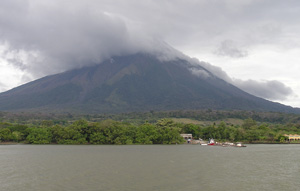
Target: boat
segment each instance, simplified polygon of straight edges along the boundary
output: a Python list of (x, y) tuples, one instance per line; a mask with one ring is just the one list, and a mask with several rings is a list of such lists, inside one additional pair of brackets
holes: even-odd
[(216, 144), (215, 143), (215, 142), (213, 138), (210, 138), (208, 144), (206, 144), (211, 146)]
[(236, 147), (247, 147), (240, 142), (237, 142), (239, 143), (236, 143)]

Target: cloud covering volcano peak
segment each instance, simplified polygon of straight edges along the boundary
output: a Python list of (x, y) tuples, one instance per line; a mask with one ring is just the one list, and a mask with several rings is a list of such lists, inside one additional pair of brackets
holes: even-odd
[[(191, 56), (206, 61), (198, 63), (214, 74), (228, 82), (235, 82), (229, 76), (236, 78), (243, 78), (243, 83), (232, 83), (247, 91), (254, 88), (259, 87), (255, 92), (266, 91), (263, 87), (269, 88), (273, 91), (281, 91), (281, 94), (274, 93), (266, 98), (283, 100), (292, 94), (294, 89), (299, 89), (297, 84), (292, 81), (298, 78), (299, 74), (286, 75), (284, 71), (288, 68), (291, 73), (299, 69), (297, 56), (299, 44), (298, 35), (299, 27), (297, 19), (299, 3), (295, 1), (292, 6), (277, 0), (260, 2), (252, 0), (242, 2), (229, 0), (221, 1), (194, 0), (180, 1), (159, 1), (147, 0), (143, 1), (135, 0), (124, 1), (120, 0), (113, 1), (107, 0), (63, 0), (59, 1), (47, 0), (1, 0), (0, 5), (0, 69), (2, 73), (0, 77), (0, 92), (15, 86), (43, 76), (98, 63), (113, 56), (118, 56), (143, 52), (151, 53), (162, 60), (169, 60), (177, 57), (187, 58), (173, 47)], [(282, 70), (279, 61), (290, 65)], [(205, 72), (193, 70), (195, 75), (205, 75)], [(277, 86), (266, 83), (278, 80)], [(247, 80), (253, 78), (259, 83), (251, 83)], [(276, 71), (269, 73), (270, 64)], [(255, 95), (263, 96), (267, 94), (260, 93)], [(258, 78), (267, 80), (259, 82)], [(259, 67), (260, 71), (252, 71)], [(294, 86), (292, 91), (288, 86)], [(14, 85), (9, 82), (15, 81)], [(208, 63), (213, 63), (216, 67)]]
[[(132, 54), (139, 52), (147, 52), (156, 54), (163, 59), (169, 59), (179, 52), (144, 31), (135, 23), (121, 16), (96, 9), (94, 6), (82, 6), (83, 4), (76, 1), (70, 7), (66, 0), (61, 4), (51, 3), (51, 1), (10, 1), (5, 1), (0, 8), (2, 13), (0, 19), (1, 29), (0, 38), (5, 50), (3, 53), (9, 62), (19, 69), (28, 71), (34, 76), (41, 76), (87, 65), (95, 64), (100, 62), (113, 56)], [(14, 10), (12, 14), (10, 10)]]
[[(79, 7), (75, 5), (68, 7), (67, 3), (57, 5), (49, 2), (45, 4), (41, 1), (33, 3), (26, 1), (20, 1), (16, 4), (6, 0), (6, 3), (2, 3), (0, 21), (2, 29), (0, 35), (2, 42), (5, 43), (5, 54), (10, 62), (20, 69), (28, 71), (39, 76), (49, 73), (49, 68), (51, 73), (82, 66), (84, 64), (90, 64), (97, 63), (112, 56), (117, 55), (134, 53), (143, 48), (144, 44), (149, 44), (142, 37), (138, 35), (140, 32), (129, 31), (127, 23), (119, 17), (99, 11), (93, 9), (93, 7)], [(9, 13), (11, 10), (15, 10), (13, 14)]]

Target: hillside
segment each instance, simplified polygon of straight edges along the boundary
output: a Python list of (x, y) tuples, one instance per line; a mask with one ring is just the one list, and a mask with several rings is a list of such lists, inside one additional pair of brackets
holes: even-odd
[[(249, 94), (222, 80), (202, 67), (193, 65), (186, 60), (180, 59), (169, 61), (161, 61), (152, 55), (146, 54), (137, 54), (125, 56), (115, 57), (96, 65), (73, 70), (39, 79), (8, 91), (0, 94), (0, 110), (5, 111), (35, 111), (58, 112), (101, 113), (116, 113), (138, 111), (162, 110), (199, 109), (246, 110), (287, 112), (296, 113), (300, 111), (294, 108), (262, 99)], [(204, 72), (206, 75), (201, 77), (191, 73), (191, 69)]]

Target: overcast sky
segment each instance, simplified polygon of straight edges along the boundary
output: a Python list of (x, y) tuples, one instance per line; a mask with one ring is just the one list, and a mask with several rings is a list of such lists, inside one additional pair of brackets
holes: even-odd
[(300, 1), (296, 0), (164, 0), (45, 0), (0, 0), (0, 92), (49, 74), (65, 71), (74, 68), (97, 63), (112, 56), (134, 53), (139, 51), (162, 52), (168, 52), (165, 47), (164, 42), (174, 48), (188, 56), (196, 58), (225, 80), (252, 94), (268, 99), (296, 107), (300, 107), (300, 72)]

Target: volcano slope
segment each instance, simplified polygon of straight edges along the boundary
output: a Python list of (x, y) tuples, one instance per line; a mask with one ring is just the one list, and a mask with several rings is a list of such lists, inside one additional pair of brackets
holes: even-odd
[(222, 80), (200, 65), (195, 65), (184, 59), (176, 59), (169, 61), (163, 61), (152, 55), (139, 53), (132, 55), (114, 57), (99, 64), (45, 77), (20, 86), (6, 92), (0, 94), (0, 110), (5, 111), (34, 111), (57, 112), (103, 113), (113, 113), (156, 110), (185, 110), (206, 109), (270, 111), (299, 113), (299, 110), (294, 108), (253, 96)]

